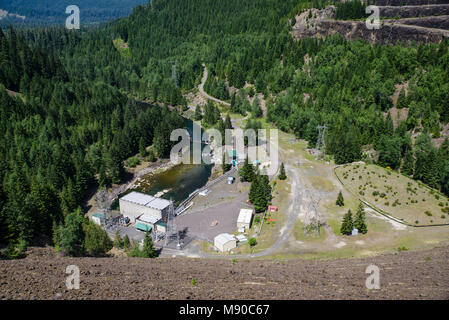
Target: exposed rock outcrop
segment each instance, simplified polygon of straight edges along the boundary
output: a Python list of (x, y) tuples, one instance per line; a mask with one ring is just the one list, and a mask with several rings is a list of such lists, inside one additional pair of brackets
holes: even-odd
[[(325, 37), (335, 34), (339, 34), (349, 40), (362, 39), (373, 44), (394, 44), (398, 42), (409, 44), (413, 42), (420, 43), (439, 43), (444, 39), (449, 37), (449, 32), (448, 28), (449, 24), (449, 4), (444, 5), (424, 6), (398, 6), (380, 7), (380, 16), (396, 17), (397, 16), (414, 18), (390, 19), (384, 19), (380, 21), (379, 29), (369, 29), (366, 24), (366, 21), (360, 21), (334, 20), (336, 9), (334, 6), (329, 6), (322, 10), (312, 9), (306, 11), (296, 17), (296, 23), (292, 31), (293, 36), (297, 39), (308, 37)], [(400, 1), (390, 0), (390, 3), (396, 4)], [(376, 2), (386, 1), (380, 0)]]

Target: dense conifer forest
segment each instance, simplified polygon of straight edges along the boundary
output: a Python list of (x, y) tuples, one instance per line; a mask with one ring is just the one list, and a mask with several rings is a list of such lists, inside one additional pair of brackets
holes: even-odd
[[(307, 140), (312, 147), (316, 144), (318, 125), (327, 124), (327, 152), (340, 164), (364, 159), (365, 150), (375, 150), (378, 164), (396, 169), (449, 195), (449, 142), (447, 138), (438, 149), (432, 139), (439, 138), (442, 127), (449, 122), (449, 46), (447, 41), (439, 44), (380, 46), (358, 41), (347, 41), (338, 36), (294, 41), (290, 33), (294, 15), (309, 7), (321, 7), (325, 2), (258, 0), (155, 0), (151, 3), (136, 7), (129, 17), (110, 22), (100, 27), (69, 30), (57, 27), (14, 30), (0, 32), (0, 113), (0, 182), (0, 242), (14, 244), (20, 240), (30, 243), (40, 235), (51, 236), (53, 223), (60, 223), (80, 206), (89, 188), (121, 181), (123, 177), (123, 160), (139, 151), (139, 139), (143, 138), (146, 146), (158, 140), (160, 156), (166, 156), (170, 148), (168, 137), (172, 129), (183, 125), (181, 115), (165, 107), (146, 108), (135, 103), (134, 98), (178, 106), (186, 106), (183, 94), (197, 87), (202, 75), (202, 62), (208, 66), (209, 74), (205, 89), (211, 94), (231, 102), (231, 112), (253, 114), (248, 126), (260, 127), (256, 118), (263, 116), (259, 101), (250, 104), (243, 89), (236, 95), (229, 94), (228, 85), (240, 89), (247, 83), (253, 85), (253, 94), (262, 93), (267, 103), (266, 118), (280, 129)], [(409, 90), (401, 89), (397, 103), (398, 110), (408, 109), (406, 120), (395, 123), (390, 112), (396, 87), (406, 85)], [(206, 105), (206, 125), (223, 125), (213, 105)], [(171, 61), (177, 61), (178, 85), (171, 80)], [(19, 92), (20, 96), (10, 97), (5, 89)], [(118, 39), (127, 45), (118, 48), (113, 41)]]
[(7, 26), (11, 23), (17, 26), (36, 26), (60, 24), (64, 24), (67, 17), (66, 8), (71, 5), (77, 5), (80, 10), (80, 15), (83, 23), (90, 24), (96, 24), (110, 20), (115, 19), (129, 15), (134, 7), (137, 5), (146, 3), (146, 0), (79, 0), (75, 1), (69, 0), (9, 0), (7, 1), (2, 1), (0, 5), (0, 9), (4, 10), (11, 14), (0, 20), (0, 26)]

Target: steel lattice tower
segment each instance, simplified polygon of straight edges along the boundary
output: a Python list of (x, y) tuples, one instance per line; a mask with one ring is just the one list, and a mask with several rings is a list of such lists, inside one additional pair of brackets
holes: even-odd
[(317, 126), (317, 128), (319, 131), (318, 137), (317, 141), (316, 152), (317, 159), (325, 159), (325, 137), (326, 125), (322, 126)]
[(170, 205), (168, 214), (167, 219), (166, 242), (165, 245), (168, 246), (168, 245), (171, 241), (172, 240), (176, 240), (177, 244), (178, 249), (179, 248), (181, 247), (180, 240), (175, 217), (175, 213), (173, 200), (171, 198), (170, 203)]
[[(315, 200), (312, 196), (310, 190), (306, 190), (306, 197), (310, 199), (310, 201), (307, 210), (306, 216), (304, 221), (307, 227), (309, 227), (309, 226), (315, 231), (316, 235), (319, 235), (320, 231), (321, 220), (319, 215), (318, 212), (318, 205), (321, 199), (322, 198), (318, 198), (318, 200)], [(306, 235), (310, 233), (310, 229), (305, 227), (304, 232), (305, 236)]]
[(177, 74), (177, 68), (176, 70), (177, 66), (178, 60), (171, 60), (173, 61), (168, 61), (171, 65), (172, 63), (172, 77), (176, 87), (177, 85), (178, 87)]

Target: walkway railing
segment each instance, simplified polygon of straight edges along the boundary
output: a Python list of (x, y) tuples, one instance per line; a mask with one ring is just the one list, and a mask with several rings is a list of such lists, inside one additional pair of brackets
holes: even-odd
[(188, 204), (196, 195), (202, 191), (212, 187), (226, 178), (237, 171), (233, 168), (227, 172), (216, 179), (208, 183), (203, 187), (196, 190), (190, 194), (188, 198), (183, 201), (176, 207), (175, 211), (175, 215), (177, 215), (183, 212)]

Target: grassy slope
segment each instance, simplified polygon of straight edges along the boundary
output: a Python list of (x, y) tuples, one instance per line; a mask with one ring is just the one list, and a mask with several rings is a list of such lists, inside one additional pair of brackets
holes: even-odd
[(440, 210), (449, 205), (449, 199), (446, 197), (420, 183), (391, 170), (374, 165), (368, 165), (352, 164), (337, 168), (336, 173), (349, 191), (378, 208), (395, 217), (407, 223), (420, 225), (449, 223), (449, 219), (448, 215)]

